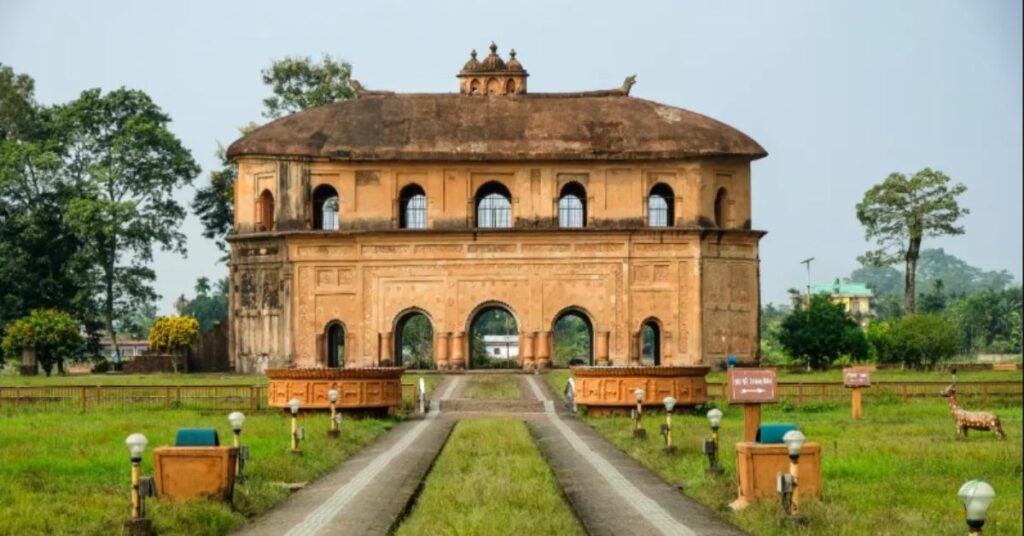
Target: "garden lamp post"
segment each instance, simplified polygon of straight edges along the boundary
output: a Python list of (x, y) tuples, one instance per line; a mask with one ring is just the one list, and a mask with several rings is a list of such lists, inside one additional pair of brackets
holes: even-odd
[(672, 444), (672, 414), (677, 401), (674, 397), (668, 396), (663, 399), (663, 403), (666, 411), (666, 422), (662, 427), (662, 433), (665, 438), (665, 446), (663, 450), (665, 454), (671, 454), (675, 453), (676, 449)]
[(722, 469), (718, 462), (718, 457), (719, 443), (718, 432), (721, 422), (724, 413), (716, 407), (708, 411), (707, 416), (711, 430), (711, 438), (706, 440), (704, 446), (704, 453), (707, 455), (709, 464), (706, 474), (714, 476), (722, 473)]
[(298, 423), (297, 419), (300, 407), (300, 400), (292, 398), (288, 403), (291, 414), (291, 452), (294, 454), (301, 454), (301, 450), (299, 448), (299, 444), (302, 434), (298, 427)]
[(645, 393), (644, 389), (639, 388), (634, 390), (634, 395), (636, 400), (635, 417), (635, 424), (633, 432), (634, 438), (641, 439), (646, 439), (646, 431), (641, 427), (642, 411), (642, 404), (644, 399)]
[(140, 433), (133, 433), (126, 438), (125, 443), (129, 450), (131, 463), (131, 516), (124, 524), (125, 533), (135, 535), (151, 534), (151, 521), (144, 517), (143, 493), (141, 487), (141, 463), (143, 453), (148, 443), (147, 437)]
[[(783, 496), (784, 506), (788, 515), (795, 516), (799, 514), (799, 468), (798, 463), (801, 450), (806, 440), (804, 434), (798, 430), (792, 430), (785, 433), (783, 437), (783, 441), (786, 445), (790, 461), (789, 481), (788, 485), (781, 486), (780, 492)], [(788, 501), (785, 500), (788, 494), (792, 498)], [(786, 493), (786, 488), (789, 488), (790, 493)]]
[(242, 412), (234, 411), (227, 416), (233, 432), (233, 446), (239, 450), (236, 459), (236, 474), (235, 479), (239, 482), (243, 481), (244, 477), (242, 473), (242, 459), (240, 437), (245, 419), (245, 416)]
[(336, 409), (336, 405), (339, 395), (338, 391), (334, 389), (329, 390), (327, 395), (330, 403), (330, 413), (331, 425), (328, 431), (327, 436), (332, 439), (337, 439), (340, 435), (340, 431), (338, 427), (338, 416)]
[(962, 485), (957, 494), (964, 505), (970, 536), (981, 536), (987, 510), (995, 497), (995, 492), (991, 485), (983, 481), (977, 480), (971, 480)]

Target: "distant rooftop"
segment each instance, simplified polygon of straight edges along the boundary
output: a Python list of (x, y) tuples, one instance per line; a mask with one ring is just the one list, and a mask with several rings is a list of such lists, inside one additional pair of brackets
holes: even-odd
[(829, 294), (847, 296), (873, 296), (872, 292), (865, 284), (852, 282), (844, 283), (837, 277), (831, 284), (814, 285), (812, 288), (812, 294)]

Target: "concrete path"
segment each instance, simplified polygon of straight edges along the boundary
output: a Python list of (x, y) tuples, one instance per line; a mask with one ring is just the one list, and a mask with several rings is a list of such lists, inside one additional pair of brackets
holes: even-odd
[(677, 536), (737, 536), (745, 533), (724, 521), (712, 511), (679, 493), (658, 476), (638, 463), (567, 411), (556, 407), (546, 383), (533, 376), (525, 376), (535, 397), (544, 402), (547, 419), (530, 419), (527, 423), (562, 488), (589, 535), (644, 535), (659, 534)]
[(431, 410), (425, 417), (403, 421), (375, 442), (344, 462), (335, 470), (295, 493), (291, 498), (242, 528), (237, 534), (249, 536), (386, 535), (392, 530), (413, 497), (444, 444), (456, 420), (443, 417), (440, 413), (440, 402), (449, 398), (461, 382), (461, 376), (449, 376), (434, 391), (431, 402)]
[(589, 535), (739, 536), (745, 534), (704, 507), (680, 494), (655, 474), (639, 464), (555, 402), (547, 383), (535, 375), (520, 375), (518, 380), (525, 399), (516, 401), (485, 401), (454, 399), (465, 387), (464, 375), (450, 375), (433, 391), (429, 414), (400, 423), (376, 441), (263, 516), (247, 524), (237, 534), (249, 536), (386, 535), (394, 529), (408, 508), (456, 422), (462, 418), (513, 415), (526, 422), (570, 503)]

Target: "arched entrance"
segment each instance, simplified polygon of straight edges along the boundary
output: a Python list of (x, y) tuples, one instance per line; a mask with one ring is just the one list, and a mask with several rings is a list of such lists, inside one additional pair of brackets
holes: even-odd
[(468, 330), (468, 367), (480, 369), (493, 368), (519, 368), (519, 337), (517, 320), (508, 307), (495, 303), (479, 306), (471, 317)]
[(327, 367), (334, 368), (339, 368), (344, 367), (345, 359), (345, 330), (343, 325), (339, 322), (333, 322), (327, 325), (325, 332), (325, 351)]
[(430, 318), (420, 310), (412, 310), (399, 315), (395, 325), (393, 349), (395, 366), (402, 366), (412, 369), (431, 369), (435, 368), (433, 356), (433, 328)]
[(661, 329), (659, 323), (653, 318), (644, 321), (641, 328), (641, 361), (643, 365), (652, 366), (659, 366), (661, 363)]
[(551, 363), (553, 368), (565, 368), (569, 366), (594, 365), (594, 331), (592, 323), (588, 315), (578, 308), (569, 308), (559, 313), (554, 319), (552, 327), (552, 350)]

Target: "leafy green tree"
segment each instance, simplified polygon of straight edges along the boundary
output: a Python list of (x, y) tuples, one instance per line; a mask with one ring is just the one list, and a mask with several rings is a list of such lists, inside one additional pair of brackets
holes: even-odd
[(141, 302), (138, 306), (133, 308), (124, 320), (121, 331), (127, 334), (131, 339), (147, 339), (150, 328), (158, 317), (156, 304), (152, 302)]
[(902, 272), (891, 266), (880, 266), (862, 265), (853, 271), (845, 280), (848, 283), (863, 283), (870, 289), (876, 297), (892, 295), (902, 295), (904, 290), (904, 276)]
[(950, 320), (941, 316), (932, 314), (914, 314), (893, 321), (885, 336), (885, 349), (889, 354), (889, 361), (900, 362), (906, 367), (917, 368), (924, 366), (932, 366), (941, 361), (945, 361), (957, 354), (960, 348), (960, 340), (956, 325)]
[(215, 289), (210, 286), (209, 278), (202, 277), (197, 280), (195, 287), (195, 297), (190, 300), (185, 300), (185, 306), (179, 309), (179, 314), (193, 317), (198, 321), (201, 332), (205, 332), (227, 319), (229, 303), (229, 283), (226, 277), (217, 281)]
[(893, 355), (888, 345), (888, 335), (894, 320), (887, 321), (877, 321), (869, 323), (865, 331), (865, 336), (868, 348), (868, 362), (881, 363), (893, 362)]
[(83, 194), (69, 203), (67, 216), (76, 235), (88, 248), (99, 283), (96, 293), (100, 298), (99, 308), (112, 344), (118, 343), (113, 321), (126, 316), (137, 303), (154, 301), (157, 297), (151, 285), (156, 276), (149, 266), (154, 246), (185, 254), (185, 236), (180, 229), (186, 213), (173, 196), (176, 191), (192, 182), (200, 170), (190, 153), (168, 128), (171, 119), (144, 92), (121, 88), (103, 95), (99, 89), (85, 90), (78, 99), (60, 108), (58, 112), (61, 127), (69, 138), (65, 172), (82, 184)]
[(956, 324), (962, 343), (961, 351), (965, 353), (978, 352), (1011, 353), (1021, 351), (1020, 342), (1020, 313), (1022, 309), (1022, 288), (1018, 286), (1009, 289), (988, 291), (956, 299), (951, 302), (946, 311), (946, 315)]
[(316, 63), (309, 57), (288, 57), (273, 62), (271, 66), (261, 72), (263, 83), (271, 87), (273, 95), (264, 99), (264, 117), (276, 118), (310, 108), (353, 98), (355, 94), (351, 84), (351, 65), (346, 62), (340, 62), (325, 54), (320, 63)]
[(415, 314), (407, 319), (402, 326), (402, 332), (399, 337), (404, 366), (411, 368), (424, 369), (433, 368), (433, 330), (429, 320), (424, 314)]
[(867, 354), (867, 344), (862, 330), (841, 304), (833, 303), (829, 297), (824, 295), (814, 295), (807, 306), (798, 307), (782, 321), (779, 337), (780, 342), (789, 354), (804, 361), (811, 369), (825, 369), (840, 356), (848, 355), (856, 359), (863, 359)]
[[(264, 117), (275, 118), (312, 107), (350, 99), (355, 96), (350, 80), (351, 65), (325, 54), (319, 64), (310, 58), (286, 58), (273, 62), (270, 67), (261, 71), (262, 81), (271, 88), (272, 95), (264, 100)], [(237, 166), (227, 158), (223, 147), (219, 146), (216, 154), (221, 163), (221, 168), (211, 171), (209, 184), (197, 188), (192, 204), (193, 209), (204, 226), (204, 237), (214, 240), (222, 251), (226, 251), (225, 237), (231, 230), (233, 223), (234, 184), (237, 179)], [(240, 129), (243, 136), (257, 127), (254, 122)]]
[(955, 256), (947, 253), (942, 248), (922, 250), (919, 261), (917, 279), (923, 283), (934, 283), (941, 280), (946, 293), (951, 297), (962, 296), (992, 290), (1000, 290), (1010, 287), (1014, 282), (1013, 276), (1005, 270), (995, 271), (987, 271), (981, 268), (974, 266)]
[(38, 363), (49, 377), (55, 365), (62, 373), (64, 361), (73, 358), (79, 353), (82, 341), (78, 324), (69, 313), (55, 309), (35, 309), (28, 315), (7, 324), (2, 346), (3, 354), (9, 359), (18, 360), (24, 348), (34, 348)]
[(957, 199), (967, 188), (962, 184), (952, 184), (949, 178), (940, 171), (926, 168), (909, 177), (900, 173), (892, 173), (881, 183), (868, 190), (856, 208), (857, 217), (865, 228), (866, 239), (875, 241), (879, 248), (868, 252), (859, 259), (863, 264), (880, 265), (889, 265), (902, 260), (905, 264), (904, 310), (906, 314), (914, 314), (916, 293), (916, 268), (923, 239), (927, 237), (963, 234), (964, 230), (957, 222), (969, 211), (959, 206)]
[(555, 322), (552, 337), (553, 354), (552, 359), (552, 365), (556, 367), (567, 367), (572, 359), (580, 359), (589, 364), (592, 353), (590, 331), (584, 319), (574, 314), (568, 314), (560, 318)]
[(69, 202), (81, 193), (80, 184), (63, 172), (63, 159), (67, 152), (66, 140), (55, 121), (52, 109), (40, 106), (34, 100), (32, 79), (25, 74), (15, 74), (10, 67), (0, 65), (0, 282), (0, 324), (5, 324), (34, 310), (60, 307), (85, 322), (94, 314), (89, 300), (91, 289), (88, 267), (89, 255), (70, 227), (66, 215)]
[(937, 279), (932, 282), (930, 290), (920, 294), (918, 310), (923, 313), (940, 313), (944, 311), (949, 301), (949, 297), (945, 291), (945, 286), (942, 279)]
[(779, 341), (782, 323), (790, 312), (789, 307), (779, 306), (770, 303), (762, 307), (760, 318), (761, 342), (761, 358), (764, 363), (776, 365), (788, 363), (791, 359)]

